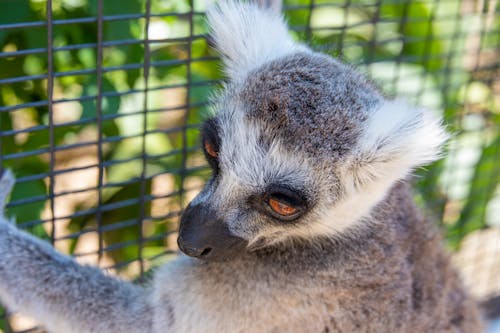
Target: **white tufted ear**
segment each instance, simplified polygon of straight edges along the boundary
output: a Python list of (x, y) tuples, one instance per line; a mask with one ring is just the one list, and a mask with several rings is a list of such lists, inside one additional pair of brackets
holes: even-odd
[(358, 145), (352, 167), (355, 186), (362, 185), (374, 180), (383, 178), (391, 183), (405, 177), (413, 169), (419, 166), (425, 165), (439, 158), (442, 146), (448, 137), (442, 125), (440, 118), (428, 110), (411, 106), (400, 100), (383, 102), (378, 108), (369, 115), (361, 138)]
[(225, 70), (230, 79), (234, 81), (243, 80), (249, 72), (265, 63), (288, 54), (308, 50), (306, 47), (292, 40), (283, 18), (276, 12), (270, 9), (262, 9), (255, 4), (224, 0), (209, 9), (207, 14), (210, 31), (215, 43), (216, 48), (222, 56), (225, 66)]

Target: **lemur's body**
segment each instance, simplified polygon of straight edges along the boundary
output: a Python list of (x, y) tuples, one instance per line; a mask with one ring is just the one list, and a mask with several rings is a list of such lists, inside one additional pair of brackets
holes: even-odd
[[(173, 318), (173, 332), (368, 332), (479, 332), (476, 308), (463, 292), (455, 271), (450, 267), (448, 259), (441, 249), (441, 240), (435, 228), (419, 217), (407, 185), (401, 184), (394, 187), (387, 199), (375, 208), (372, 221), (376, 225), (348, 240), (335, 242), (330, 240), (319, 241), (313, 246), (300, 245), (266, 250), (226, 263), (207, 263), (184, 258), (174, 265), (167, 265), (157, 276), (157, 290), (170, 286), (164, 291), (163, 302), (156, 305), (164, 317)], [(178, 285), (166, 282), (182, 276), (182, 283)], [(165, 303), (175, 304), (170, 309)]]
[[(230, 80), (219, 102), (215, 116), (204, 128), (204, 144), (207, 157), (214, 170), (214, 176), (187, 209), (181, 223), (179, 245), (184, 252), (196, 258), (182, 257), (160, 269), (148, 291), (106, 276), (96, 268), (83, 267), (8, 223), (0, 223), (0, 299), (11, 308), (32, 315), (52, 332), (152, 332), (232, 332), (480, 332), (481, 325), (476, 306), (466, 295), (442, 248), (437, 231), (418, 214), (404, 179), (412, 168), (434, 160), (445, 137), (438, 122), (426, 111), (412, 108), (401, 102), (387, 100), (360, 75), (329, 57), (317, 54), (291, 40), (280, 18), (252, 6), (225, 3), (211, 13), (211, 24), (219, 50), (224, 54)], [(0, 194), (8, 192), (10, 179), (7, 173), (0, 184)]]

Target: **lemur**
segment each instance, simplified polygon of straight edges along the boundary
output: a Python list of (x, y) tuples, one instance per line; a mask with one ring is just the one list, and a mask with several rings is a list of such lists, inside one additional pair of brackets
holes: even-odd
[[(477, 307), (465, 291), (442, 246), (439, 231), (416, 209), (407, 179), (411, 171), (438, 158), (446, 136), (440, 118), (430, 111), (386, 98), (377, 88), (354, 69), (326, 55), (318, 53), (292, 39), (282, 16), (249, 3), (222, 1), (208, 12), (208, 21), (215, 44), (223, 59), (227, 80), (202, 131), (203, 150), (214, 174), (181, 217), (178, 244), (184, 254), (159, 269), (149, 287), (138, 286), (107, 275), (97, 268), (79, 265), (71, 258), (57, 252), (48, 244), (18, 229), (3, 216), (0, 225), (0, 299), (9, 309), (30, 315), (52, 332), (146, 333), (249, 332), (360, 332), (381, 333), (404, 332), (481, 332), (482, 323)], [(0, 183), (1, 200), (6, 198), (13, 183), (13, 174), (7, 170)]]

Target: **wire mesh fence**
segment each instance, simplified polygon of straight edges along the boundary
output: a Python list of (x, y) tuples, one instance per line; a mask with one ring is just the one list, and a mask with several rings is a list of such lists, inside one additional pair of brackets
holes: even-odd
[[(40, 237), (51, 241), (57, 249), (75, 256), (79, 262), (95, 264), (128, 278), (138, 278), (155, 266), (172, 258), (176, 252), (176, 229), (182, 209), (201, 187), (209, 172), (199, 148), (198, 127), (208, 106), (209, 97), (222, 81), (219, 59), (210, 48), (204, 16), (208, 0), (131, 0), (125, 1), (81, 0), (2, 0), (0, 6), (0, 166), (14, 170), (18, 180), (6, 214), (15, 216), (19, 225)], [(319, 50), (354, 64), (369, 75), (387, 94), (403, 96), (414, 103), (442, 111), (453, 137), (446, 159), (420, 171), (416, 180), (417, 198), (442, 225), (450, 248), (458, 251), (455, 258), (473, 292), (483, 300), (500, 295), (500, 230), (500, 130), (500, 4), (495, 0), (388, 0), (348, 0), (342, 1), (284, 0), (283, 10), (296, 38)], [(1, 322), (4, 332), (34, 332), (33, 323), (16, 315)]]

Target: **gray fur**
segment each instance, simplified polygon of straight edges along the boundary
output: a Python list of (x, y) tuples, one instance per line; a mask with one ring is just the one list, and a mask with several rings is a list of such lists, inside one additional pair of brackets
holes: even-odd
[[(475, 304), (467, 295), (441, 244), (439, 233), (418, 211), (413, 202), (411, 192), (405, 180), (412, 169), (436, 159), (445, 136), (439, 122), (428, 112), (397, 101), (390, 101), (353, 69), (330, 58), (313, 52), (284, 35), (286, 28), (280, 18), (239, 2), (224, 2), (210, 16), (216, 40), (228, 66), (229, 81), (213, 109), (220, 141), (218, 149), (218, 171), (191, 204), (208, 206), (233, 235), (248, 242), (248, 247), (232, 258), (221, 262), (200, 260), (182, 255), (158, 271), (151, 286), (144, 289), (105, 275), (96, 268), (79, 266), (71, 259), (58, 253), (47, 244), (19, 230), (2, 217), (0, 227), (0, 300), (10, 308), (32, 316), (52, 332), (149, 332), (153, 333), (242, 332), (368, 332), (373, 333), (402, 332), (482, 332), (481, 319)], [(262, 197), (269, 185), (279, 183), (303, 194), (307, 202), (307, 211), (294, 221), (284, 222), (262, 211)], [(256, 24), (272, 24), (276, 29), (266, 41), (251, 28)], [(6, 172), (0, 182), (0, 201), (7, 196), (13, 181), (12, 174)], [(266, 31), (260, 25), (255, 31)]]
[(382, 96), (365, 78), (347, 66), (325, 55), (319, 54), (297, 53), (271, 62), (251, 73), (241, 89), (240, 97), (247, 109), (248, 118), (261, 124), (265, 129), (265, 137), (279, 136), (287, 149), (294, 150), (298, 147), (314, 158), (325, 157), (332, 161), (341, 158), (348, 152), (352, 150), (362, 129), (362, 125), (370, 109), (382, 101)]

